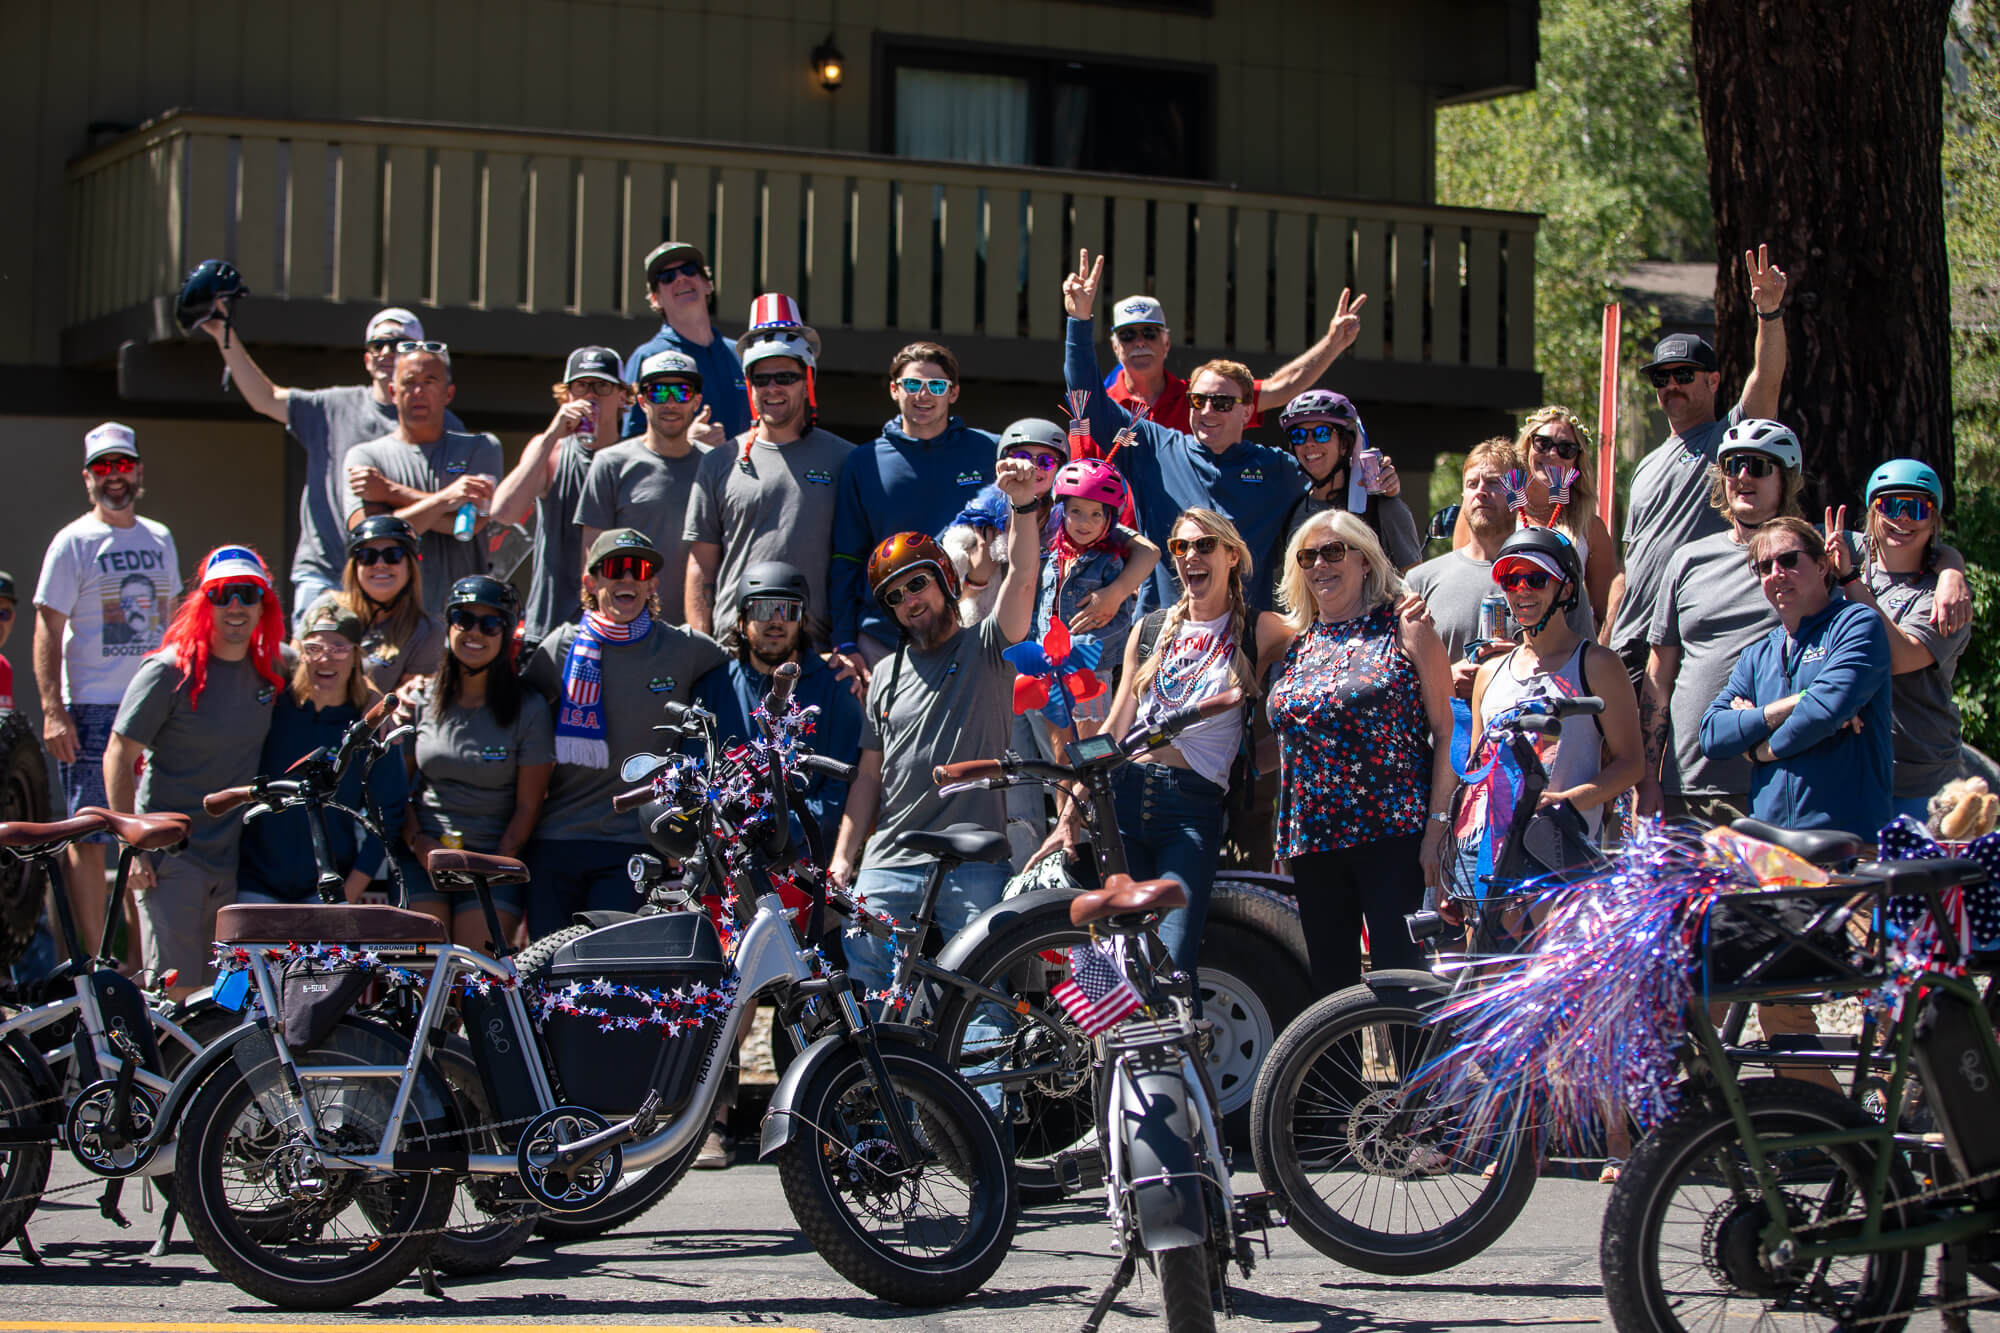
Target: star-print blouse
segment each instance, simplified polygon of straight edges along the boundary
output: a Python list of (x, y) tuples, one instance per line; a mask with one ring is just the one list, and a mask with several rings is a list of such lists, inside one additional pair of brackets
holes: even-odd
[(1432, 753), (1418, 672), (1399, 649), (1393, 606), (1384, 605), (1348, 621), (1313, 624), (1293, 642), (1269, 698), (1269, 715), (1280, 744), (1281, 763), (1276, 848), (1278, 856), (1295, 856), (1422, 832), (1428, 807)]

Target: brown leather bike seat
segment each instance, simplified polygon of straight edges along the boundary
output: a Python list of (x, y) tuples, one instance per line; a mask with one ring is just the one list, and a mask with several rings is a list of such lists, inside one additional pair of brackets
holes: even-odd
[(460, 849), (440, 848), (428, 854), (427, 867), (434, 879), (441, 875), (452, 877), (483, 877), (491, 884), (527, 883), (530, 874), (523, 863), (517, 859), (483, 854)]
[(190, 823), (187, 815), (168, 812), (141, 814), (125, 814), (102, 807), (82, 807), (78, 813), (99, 816), (116, 839), (139, 850), (150, 851), (173, 847), (185, 841), (189, 835)]
[(1173, 879), (1134, 881), (1128, 875), (1116, 874), (1109, 878), (1104, 887), (1080, 895), (1071, 902), (1070, 917), (1072, 924), (1080, 926), (1124, 916), (1157, 913), (1185, 907), (1187, 902), (1185, 887)]
[(99, 814), (83, 812), (71, 818), (47, 823), (34, 823), (22, 821), (0, 822), (0, 847), (27, 849), (66, 843), (85, 836), (105, 831), (107, 826)]
[(218, 941), (227, 944), (260, 943), (415, 944), (446, 943), (443, 924), (427, 914), (378, 904), (297, 904), (235, 904), (219, 909), (216, 928)]

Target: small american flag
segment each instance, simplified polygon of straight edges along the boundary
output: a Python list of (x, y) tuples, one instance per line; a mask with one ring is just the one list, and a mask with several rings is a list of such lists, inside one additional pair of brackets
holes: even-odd
[(1104, 946), (1093, 943), (1075, 945), (1070, 952), (1071, 979), (1052, 988), (1051, 994), (1087, 1034), (1095, 1037), (1141, 1007), (1141, 998), (1124, 976)]

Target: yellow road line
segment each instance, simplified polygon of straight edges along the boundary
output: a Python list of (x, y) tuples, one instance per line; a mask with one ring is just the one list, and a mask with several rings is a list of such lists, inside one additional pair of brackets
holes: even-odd
[[(237, 1323), (24, 1321), (0, 1321), (0, 1333), (346, 1333), (384, 1321), (359, 1318), (343, 1323), (242, 1322)], [(526, 1323), (416, 1323), (394, 1320), (395, 1333), (491, 1333), (495, 1330), (520, 1327), (562, 1327), (565, 1321), (538, 1318)], [(741, 1333), (741, 1326), (623, 1325), (573, 1322), (569, 1326), (597, 1333)], [(813, 1330), (772, 1326), (755, 1326), (760, 1333), (817, 1333)]]

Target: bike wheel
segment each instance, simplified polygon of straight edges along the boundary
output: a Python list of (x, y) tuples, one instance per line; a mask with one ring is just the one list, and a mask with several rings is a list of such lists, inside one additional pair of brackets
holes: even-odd
[[(20, 1234), (35, 1211), (47, 1184), (53, 1153), (51, 1142), (0, 1144), (0, 1246), (10, 1243)], [(15, 1129), (48, 1122), (61, 1110), (59, 1106), (36, 1107), (32, 1086), (8, 1059), (0, 1058), (0, 1127)]]
[[(304, 1152), (299, 1110), (283, 1092), (274, 1049), (250, 1036), (204, 1086), (182, 1121), (174, 1180), (190, 1235), (218, 1272), (248, 1294), (288, 1309), (343, 1309), (394, 1286), (430, 1253), (450, 1212), (457, 1180), (446, 1173), (410, 1172), (377, 1179), (359, 1171), (315, 1167)], [(373, 1152), (381, 1138), (397, 1085), (393, 1080), (312, 1080), (306, 1087), (326, 1146), (334, 1151)], [(408, 1050), (382, 1029), (345, 1019), (319, 1047), (295, 1057), (302, 1066), (402, 1063)], [(426, 1065), (402, 1121), (405, 1142), (463, 1142), (448, 1111), (450, 1092)]]
[(1158, 1251), (1153, 1257), (1163, 1300), (1168, 1333), (1213, 1333), (1216, 1327), (1211, 1289), (1211, 1262), (1208, 1246), (1198, 1244)]
[(1447, 991), (1443, 983), (1416, 973), (1379, 973), (1368, 982), (1328, 997), (1308, 1009), (1279, 1039), (1259, 1076), (1253, 1106), (1251, 1146), (1264, 1187), (1284, 1197), (1291, 1227), (1319, 1252), (1353, 1268), (1385, 1275), (1416, 1275), (1454, 1267), (1484, 1250), (1508, 1228), (1533, 1191), (1537, 1170), (1535, 1147), (1525, 1132), (1469, 1135), (1457, 1121), (1452, 1106), (1431, 1103), (1428, 1089), (1405, 1086), (1434, 1053), (1448, 1048), (1450, 1038), (1429, 1022), (1430, 1011)]
[[(781, 1181), (794, 1218), (816, 1250), (840, 1275), (877, 1297), (903, 1305), (928, 1306), (956, 1301), (986, 1283), (1005, 1258), (1018, 1219), (1012, 1176), (998, 1123), (973, 1091), (918, 1047), (885, 1040), (879, 1049), (892, 1087), (887, 1100), (873, 1087), (864, 1053), (852, 1047), (811, 1074), (792, 1105), (793, 1133), (777, 1157)], [(925, 1157), (918, 1163), (903, 1162), (887, 1130), (890, 1115), (898, 1118)]]
[[(539, 1213), (523, 1196), (514, 1177), (489, 1174), (467, 1175), (459, 1179), (446, 1229), (438, 1238), (432, 1258), (438, 1270), (458, 1277), (495, 1272), (522, 1249), (535, 1234)], [(470, 1151), (488, 1154), (509, 1153), (521, 1126), (483, 1128), (495, 1119), (468, 1042), (453, 1036), (436, 1048), (438, 1067), (460, 1104), (462, 1121), (472, 1129), (467, 1136)]]
[[(1908, 1321), (1888, 1316), (1916, 1305), (1925, 1264), (1923, 1249), (1905, 1249), (1780, 1265), (1771, 1260), (1759, 1236), (1770, 1215), (1752, 1176), (1736, 1124), (1726, 1112), (1699, 1106), (1683, 1112), (1640, 1142), (1614, 1187), (1605, 1212), (1600, 1250), (1604, 1290), (1616, 1327), (1624, 1333), (1679, 1333), (1693, 1329), (1765, 1330), (1865, 1325), (1894, 1333)], [(1860, 1230), (1879, 1157), (1873, 1144), (1778, 1150), (1770, 1158), (1793, 1226), (1841, 1220)], [(1740, 1086), (1759, 1140), (1868, 1127), (1875, 1122), (1849, 1100), (1816, 1085), (1780, 1078), (1747, 1081)], [(1917, 1189), (1900, 1152), (1889, 1163), (1882, 1220), (1884, 1231), (1911, 1223), (1911, 1208), (1895, 1203)]]

